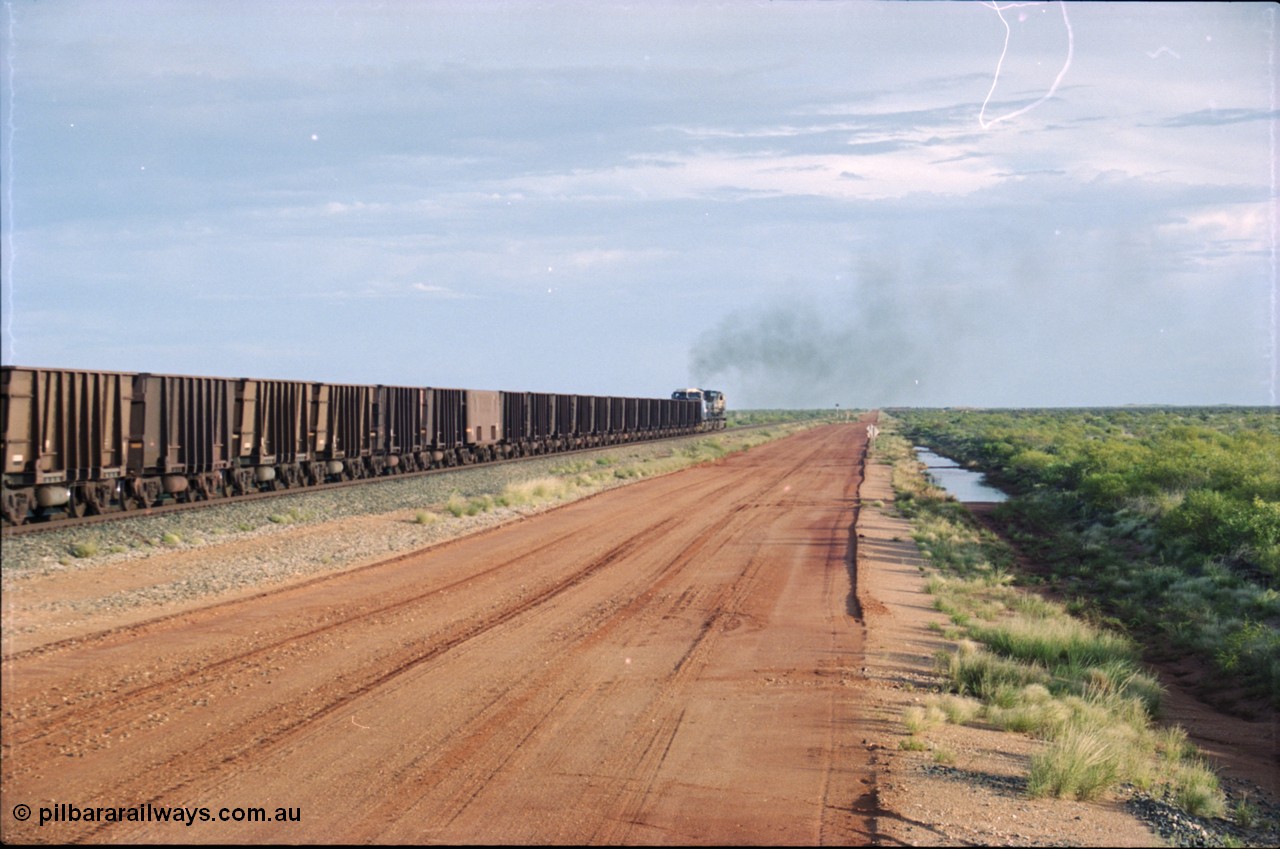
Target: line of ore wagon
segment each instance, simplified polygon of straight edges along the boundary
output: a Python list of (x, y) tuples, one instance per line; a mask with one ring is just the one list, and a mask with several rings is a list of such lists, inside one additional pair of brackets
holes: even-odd
[(146, 508), (165, 502), (205, 500), (680, 435), (724, 427), (722, 395), (684, 389), (665, 399), (187, 376), (4, 366), (1, 371), (0, 425), (3, 429), (3, 521), (10, 526), (61, 515), (79, 516)]

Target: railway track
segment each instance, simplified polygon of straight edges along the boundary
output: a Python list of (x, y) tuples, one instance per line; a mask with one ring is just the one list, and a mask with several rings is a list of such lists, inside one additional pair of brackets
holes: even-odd
[(188, 501), (176, 501), (141, 509), (114, 510), (103, 514), (78, 517), (66, 514), (56, 515), (44, 520), (15, 525), (4, 525), (0, 532), (0, 538), (14, 538), (28, 535), (83, 528), (129, 519), (169, 515), (209, 507), (243, 504), (284, 496), (330, 492), (356, 486), (384, 483), (485, 468), (490, 468), (569, 455), (589, 456), (641, 444), (657, 444), (682, 440), (713, 438), (719, 435), (751, 432), (777, 424), (729, 428), (707, 434), (688, 434), (581, 449), (529, 455), (439, 468), (312, 485), (295, 486), (276, 490)]

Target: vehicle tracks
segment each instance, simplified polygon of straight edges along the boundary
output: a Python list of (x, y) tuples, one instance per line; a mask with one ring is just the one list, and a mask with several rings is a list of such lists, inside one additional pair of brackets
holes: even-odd
[(848, 533), (861, 427), (823, 428), (703, 467), (628, 487), (466, 539), (275, 591), (4, 657), (6, 701), (3, 780), (6, 798), (74, 800), (79, 805), (158, 803), (296, 805), (305, 811), (302, 826), (218, 823), (188, 831), (110, 823), (64, 824), (51, 833), (5, 821), (5, 838), (75, 840), (311, 841), (444, 842), (741, 842), (743, 827), (767, 842), (807, 842), (850, 833), (853, 810), (845, 775), (851, 706), (842, 699), (859, 646), (860, 625), (848, 615)]

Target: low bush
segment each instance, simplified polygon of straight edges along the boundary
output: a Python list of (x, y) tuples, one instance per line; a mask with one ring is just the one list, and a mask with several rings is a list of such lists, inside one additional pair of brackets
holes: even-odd
[(94, 556), (99, 552), (100, 548), (99, 543), (95, 540), (87, 540), (73, 543), (69, 547), (69, 553), (76, 558), (86, 558)]
[(1119, 780), (1121, 759), (1116, 747), (1097, 735), (1071, 730), (1049, 744), (1045, 750), (1032, 756), (1028, 784), (1028, 794), (1033, 797), (1054, 796), (1085, 800), (1096, 799), (1113, 786)]
[[(1114, 618), (1135, 633), (1150, 635), (1150, 646), (1163, 653), (1195, 654), (1215, 670), (1202, 679), (1206, 693), (1243, 690), (1280, 707), (1280, 422), (1269, 408), (1145, 409), (982, 411), (904, 411), (900, 423), (911, 438), (984, 473), (1014, 494), (995, 514), (1013, 539), (1045, 568), (1044, 579), (1060, 591), (1091, 596), (1091, 615)], [(922, 494), (913, 489), (907, 493), (914, 510)]]
[[(958, 638), (954, 650), (939, 652), (937, 665), (951, 693), (904, 713), (903, 722), (913, 734), (926, 730), (939, 714), (950, 722), (982, 721), (1009, 731), (1029, 734), (1047, 741), (1032, 759), (1028, 783), (1030, 795), (1094, 799), (1123, 781), (1145, 788), (1163, 785), (1171, 798), (1188, 812), (1220, 811), (1223, 797), (1211, 772), (1203, 768), (1181, 729), (1160, 729), (1152, 724), (1163, 693), (1156, 679), (1141, 670), (1137, 645), (1105, 621), (1091, 603), (1057, 604), (1013, 584), (1012, 555), (1002, 541), (977, 527), (952, 504), (912, 483), (920, 470), (908, 454), (899, 450), (895, 471), (911, 492), (913, 531), (927, 564), (926, 589), (935, 596), (935, 607), (951, 616), (955, 629), (936, 629)], [(879, 441), (891, 454), (899, 437), (882, 431)], [(1097, 621), (1089, 622), (1071, 616), (1071, 610), (1089, 612)]]

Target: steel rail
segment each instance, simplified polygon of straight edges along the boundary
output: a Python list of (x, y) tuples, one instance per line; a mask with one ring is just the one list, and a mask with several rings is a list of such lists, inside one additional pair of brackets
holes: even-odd
[(0, 539), (81, 528), (129, 519), (154, 517), (207, 507), (228, 506), (277, 497), (327, 492), (347, 487), (406, 480), (431, 475), (451, 473), (569, 455), (582, 455), (646, 444), (660, 443), (679, 439), (706, 438), (721, 434), (738, 433), (777, 425), (773, 423), (730, 428), (704, 432), (637, 440), (609, 445), (558, 451), (401, 473), (312, 485), (303, 485), (282, 489), (182, 502), (173, 502), (145, 508), (115, 510), (97, 515), (78, 517), (64, 516), (18, 525), (4, 525), (0, 530)]

